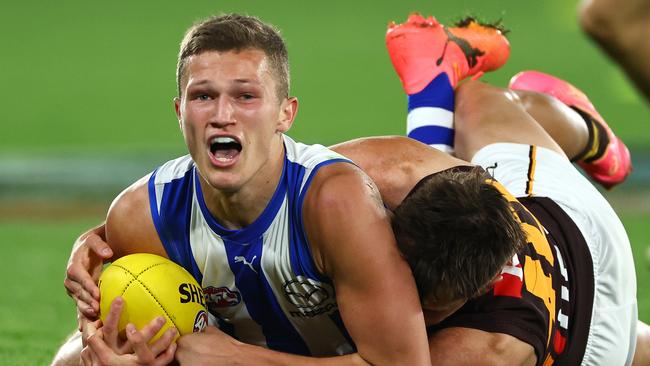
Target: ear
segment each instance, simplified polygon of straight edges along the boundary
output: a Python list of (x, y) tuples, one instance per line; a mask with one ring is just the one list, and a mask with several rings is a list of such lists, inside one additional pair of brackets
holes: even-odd
[(181, 99), (180, 97), (176, 97), (172, 100), (174, 101), (174, 105), (175, 111), (177, 118), (179, 126), (182, 132), (182, 126), (181, 121), (182, 121), (180, 108), (181, 106)]
[(280, 113), (276, 130), (278, 132), (284, 133), (290, 129), (297, 113), (298, 107), (298, 99), (295, 97), (290, 97), (283, 100), (280, 107)]

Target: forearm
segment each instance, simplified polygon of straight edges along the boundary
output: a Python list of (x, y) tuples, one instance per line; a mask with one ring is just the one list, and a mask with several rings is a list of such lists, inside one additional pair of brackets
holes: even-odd
[(458, 366), (467, 365), (475, 366), (508, 365), (531, 366), (535, 365), (537, 360), (532, 346), (512, 336), (501, 333), (492, 333), (470, 328), (455, 327), (443, 329), (431, 335), (429, 339), (429, 347), (432, 364), (443, 366)]
[(309, 357), (279, 352), (271, 350), (261, 347), (242, 343), (240, 346), (242, 355), (241, 360), (241, 365), (247, 365), (288, 366), (292, 365), (301, 366), (326, 366), (333, 365), (341, 366), (345, 365), (356, 366), (363, 366), (370, 365), (357, 354), (352, 354), (334, 357), (325, 357), (321, 358), (313, 357)]

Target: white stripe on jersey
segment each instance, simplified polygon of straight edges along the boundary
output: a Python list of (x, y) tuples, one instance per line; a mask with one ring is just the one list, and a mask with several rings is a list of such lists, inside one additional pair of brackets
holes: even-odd
[[(340, 328), (340, 319), (337, 310), (334, 290), (330, 285), (310, 276), (307, 272), (314, 272), (308, 243), (304, 242), (301, 223), (294, 215), (301, 215), (300, 199), (314, 170), (330, 161), (347, 160), (340, 155), (320, 145), (309, 146), (297, 143), (284, 135), (287, 162), (282, 180), (287, 185), (279, 209), (271, 219), (269, 225), (257, 239), (247, 238), (261, 244), (261, 254), (258, 263), (272, 293), (269, 304), (277, 303), (280, 312), (271, 309), (262, 317), (275, 316), (285, 317), (302, 340), (313, 356), (329, 356), (352, 352), (353, 348)], [(242, 271), (233, 274), (233, 258), (227, 258), (234, 245), (253, 245), (246, 242), (234, 242), (230, 236), (223, 238), (211, 227), (213, 219), (204, 217), (205, 207), (196, 189), (197, 185), (188, 181), (193, 175), (194, 164), (189, 155), (166, 163), (157, 170), (153, 182), (155, 200), (159, 210), (165, 210), (163, 215), (153, 218), (157, 225), (164, 225), (161, 234), (175, 236), (163, 242), (167, 245), (179, 245), (176, 255), (184, 256), (188, 249), (183, 247), (187, 242), (174, 228), (182, 225), (173, 208), (187, 208), (189, 218), (188, 231), (191, 256), (202, 276), (202, 285), (213, 308), (211, 320), (216, 321), (220, 319), (233, 327), (234, 335), (243, 342), (267, 347), (267, 339), (262, 328), (251, 316), (236, 280)], [(301, 180), (297, 181), (299, 174), (287, 175), (288, 168), (293, 173), (305, 172)], [(168, 194), (162, 195), (168, 185), (174, 189)], [(186, 195), (182, 189), (191, 189), (191, 195)], [(302, 250), (298, 260), (296, 252), (297, 247)], [(254, 262), (253, 258), (247, 257), (243, 261)], [(262, 224), (255, 227), (263, 228)]]

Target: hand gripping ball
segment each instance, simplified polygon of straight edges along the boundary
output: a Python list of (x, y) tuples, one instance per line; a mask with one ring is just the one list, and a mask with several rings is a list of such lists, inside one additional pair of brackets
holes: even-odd
[(205, 299), (202, 289), (190, 273), (172, 261), (157, 255), (141, 253), (124, 256), (105, 268), (99, 279), (100, 299), (100, 318), (104, 323), (109, 312), (110, 305), (116, 296), (121, 296), (124, 301), (123, 310), (119, 320), (118, 329), (123, 337), (127, 323), (133, 323), (137, 329), (141, 329), (157, 316), (164, 316), (166, 321), (161, 330), (151, 339), (150, 343), (161, 337), (169, 327), (177, 327), (177, 336), (201, 331), (207, 326), (208, 320), (205, 305)]

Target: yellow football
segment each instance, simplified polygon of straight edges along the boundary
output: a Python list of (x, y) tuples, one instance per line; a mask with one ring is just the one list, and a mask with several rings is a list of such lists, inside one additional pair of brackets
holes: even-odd
[(168, 328), (174, 327), (178, 330), (176, 338), (181, 335), (201, 331), (206, 327), (208, 322), (203, 291), (192, 275), (183, 268), (170, 260), (157, 255), (141, 253), (124, 256), (105, 268), (99, 279), (100, 299), (100, 319), (105, 322), (111, 303), (118, 295), (124, 299), (124, 304), (118, 327), (123, 336), (127, 323), (133, 323), (137, 329), (141, 329), (157, 316), (165, 316), (166, 322), (160, 331), (151, 339), (150, 343), (161, 337)]

